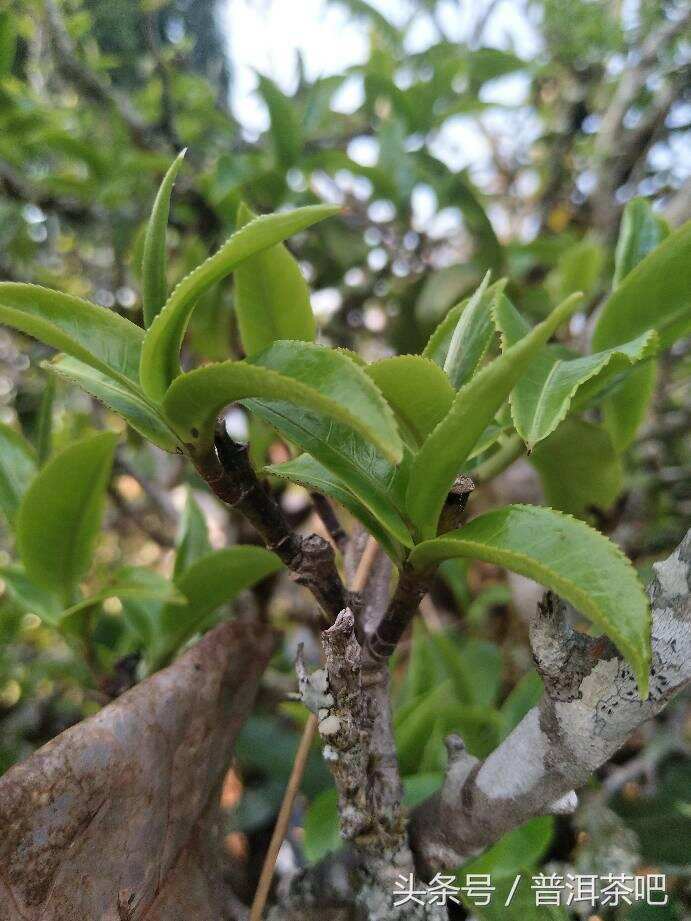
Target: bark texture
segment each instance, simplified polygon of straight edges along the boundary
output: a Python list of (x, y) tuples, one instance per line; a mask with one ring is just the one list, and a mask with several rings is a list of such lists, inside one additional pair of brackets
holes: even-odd
[(218, 832), (218, 789), (227, 768), (237, 734), (251, 710), (261, 675), (274, 644), (270, 632), (233, 621), (217, 627), (172, 665), (143, 682), (91, 718), (66, 731), (0, 778), (0, 918), (7, 921), (219, 921), (228, 917), (220, 861), (222, 852)]
[[(328, 916), (366, 918), (370, 921), (392, 921), (400, 918), (400, 910), (394, 906), (397, 877), (414, 871), (413, 857), (408, 841), (402, 788), (394, 741), (386, 662), (376, 664), (368, 658), (356, 635), (356, 621), (352, 612), (347, 609), (340, 613), (335, 623), (321, 634), (325, 666), (309, 676), (299, 656), (297, 666), (301, 698), (319, 717), (318, 729), (324, 743), (323, 754), (333, 776), (338, 794), (341, 835), (349, 845), (346, 864), (328, 860), (315, 877), (311, 871), (294, 880), (291, 893), (271, 915), (272, 921), (305, 918), (308, 906), (328, 907), (336, 913)], [(435, 905), (410, 905), (405, 909), (412, 920), (446, 918), (445, 910)], [(321, 901), (317, 901), (317, 879), (322, 887)]]
[(279, 504), (259, 480), (249, 460), (247, 445), (235, 444), (221, 423), (217, 428), (214, 448), (208, 454), (193, 458), (197, 470), (217, 497), (225, 504), (241, 513), (255, 528), (261, 536), (266, 547), (277, 554), (290, 571), (293, 579), (308, 589), (316, 599), (327, 622), (332, 623), (340, 611), (349, 606), (357, 607), (358, 599), (346, 590), (336, 567), (332, 545), (315, 533), (304, 538), (291, 529)]
[(562, 603), (548, 592), (531, 626), (531, 643), (536, 664), (545, 684), (545, 693), (539, 705), (531, 710), (501, 745), (482, 762), (469, 755), (458, 736), (448, 740), (449, 760), (444, 787), (415, 810), (409, 830), (419, 869), (426, 875), (459, 865), (488, 846), (512, 828), (539, 814), (572, 812), (577, 803), (575, 790), (618, 750), (641, 724), (658, 713), (691, 679), (691, 613), (689, 602), (691, 531), (677, 549), (667, 560), (655, 565), (655, 576), (648, 589), (652, 611), (652, 660), (649, 699), (641, 700), (632, 671), (607, 640), (590, 638), (569, 629)]

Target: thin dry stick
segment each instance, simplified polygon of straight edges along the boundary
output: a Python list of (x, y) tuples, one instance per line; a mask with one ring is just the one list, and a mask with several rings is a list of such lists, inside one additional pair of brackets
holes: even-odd
[[(286, 834), (294, 803), (306, 765), (310, 749), (315, 736), (318, 722), (316, 715), (310, 714), (304, 729), (267, 853), (265, 859), (250, 913), (250, 921), (260, 921), (266, 903), (274, 873), (277, 858)], [(358, 564), (351, 588), (352, 592), (361, 592), (365, 587), (379, 548), (375, 539), (370, 536)]]

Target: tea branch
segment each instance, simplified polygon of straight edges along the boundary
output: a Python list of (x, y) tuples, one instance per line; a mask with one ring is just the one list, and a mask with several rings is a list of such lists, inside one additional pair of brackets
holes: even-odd
[(469, 754), (458, 736), (448, 739), (449, 762), (443, 788), (415, 809), (409, 831), (419, 870), (430, 873), (460, 865), (515, 827), (537, 815), (569, 811), (576, 807), (576, 790), (625, 743), (631, 734), (643, 723), (655, 715), (691, 680), (691, 609), (688, 601), (691, 566), (691, 531), (670, 558), (655, 565), (655, 576), (648, 589), (652, 610), (652, 664), (650, 672), (650, 696), (644, 701), (639, 695), (631, 669), (604, 637), (595, 639), (573, 631), (567, 624), (563, 603), (548, 592), (532, 624), (530, 634), (534, 658), (545, 685), (544, 696), (497, 749), (481, 762)]

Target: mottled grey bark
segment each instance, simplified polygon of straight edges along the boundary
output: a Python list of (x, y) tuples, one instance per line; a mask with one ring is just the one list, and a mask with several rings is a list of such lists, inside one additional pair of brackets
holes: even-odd
[[(356, 636), (355, 616), (347, 608), (322, 635), (325, 667), (308, 676), (300, 657), (297, 666), (302, 699), (319, 717), (318, 729), (324, 744), (324, 758), (332, 773), (338, 794), (341, 835), (349, 845), (347, 873), (337, 862), (327, 862), (328, 873), (321, 869), (319, 877), (334, 899), (333, 905), (339, 912), (345, 910), (348, 900), (337, 884), (345, 878), (350, 888), (350, 905), (356, 916), (376, 921), (392, 921), (400, 918), (400, 910), (394, 906), (397, 878), (414, 872), (413, 856), (408, 843), (402, 786), (395, 749), (386, 663), (373, 663), (366, 655)], [(305, 906), (314, 896), (315, 880), (308, 874), (295, 880), (291, 895), (270, 915), (274, 921), (305, 917)], [(446, 917), (445, 910), (435, 905), (408, 905), (407, 916), (416, 921)], [(324, 893), (322, 907), (329, 902), (329, 895)]]
[(229, 763), (235, 738), (252, 708), (259, 681), (274, 644), (270, 631), (234, 621), (217, 627), (172, 665), (143, 682), (92, 717), (66, 731), (0, 778), (0, 918), (5, 921), (221, 921), (228, 917), (222, 874), (218, 814), (219, 786)]
[(670, 558), (655, 565), (655, 577), (648, 588), (652, 610), (652, 658), (649, 699), (641, 700), (630, 668), (607, 640), (590, 638), (569, 630), (562, 604), (548, 593), (531, 627), (531, 642), (536, 663), (545, 683), (545, 693), (539, 705), (531, 710), (502, 744), (482, 763), (468, 754), (458, 736), (449, 740), (449, 761), (444, 787), (415, 810), (409, 831), (418, 866), (426, 874), (459, 865), (526, 820), (540, 814), (572, 811), (576, 804), (576, 790), (623, 745), (636, 728), (659, 712), (691, 678), (691, 612), (689, 608), (689, 579), (691, 556), (691, 531)]

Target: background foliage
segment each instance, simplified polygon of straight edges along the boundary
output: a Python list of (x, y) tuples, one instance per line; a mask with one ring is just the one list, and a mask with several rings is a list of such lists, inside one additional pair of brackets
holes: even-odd
[[(0, 272), (3, 280), (38, 282), (142, 322), (144, 235), (156, 188), (178, 149), (189, 147), (170, 211), (168, 283), (172, 283), (209, 254), (244, 220), (239, 205), (263, 212), (328, 202), (344, 207), (343, 215), (290, 239), (289, 246), (311, 288), (319, 341), (352, 349), (369, 361), (397, 353), (418, 353), (449, 309), (477, 288), (487, 269), (511, 279), (505, 293), (533, 323), (578, 289), (586, 298), (557, 347), (581, 350), (592, 334), (594, 313), (615, 283), (666, 233), (662, 216), (675, 226), (688, 217), (688, 55), (677, 21), (684, 5), (648, 0), (626, 5), (556, 0), (512, 3), (540, 36), (540, 53), (526, 61), (516, 53), (509, 28), (501, 41), (487, 41), (488, 26), (506, 4), (479, 4), (458, 38), (452, 2), (405, 2), (390, 19), (362, 0), (339, 2), (368, 37), (369, 56), (344, 72), (309, 80), (298, 60), (293, 92), (261, 73), (255, 89), (267, 112), (269, 128), (257, 138), (228, 108), (234, 62), (228, 60), (212, 2), (25, 2), (10, 2), (0, 13)], [(73, 537), (89, 548), (90, 566), (75, 570), (68, 585), (42, 582), (74, 606), (72, 633), (59, 635), (50, 625), (50, 602), (18, 584), (13, 539), (3, 520), (0, 616), (0, 769), (4, 769), (126, 687), (142, 669), (166, 662), (175, 646), (229, 611), (264, 610), (285, 628), (284, 646), (267, 678), (266, 699), (248, 724), (227, 791), (229, 848), (246, 858), (247, 871), (237, 888), (248, 892), (290, 768), (302, 713), (283, 701), (296, 642), (313, 642), (305, 598), (271, 574), (276, 567), (261, 548), (248, 546), (234, 582), (224, 575), (213, 605), (187, 619), (167, 575), (189, 599), (198, 584), (207, 593), (224, 543), (256, 544), (252, 530), (222, 511), (177, 457), (154, 450), (116, 416), (66, 382), (54, 384), (41, 365), (51, 351), (4, 326), (0, 332), (0, 413), (3, 456), (17, 458), (22, 482), (0, 482), (1, 504), (9, 519), (45, 458), (55, 478), (37, 499), (36, 514), (58, 499), (68, 471), (94, 505), (90, 526)], [(445, 562), (421, 621), (395, 663), (397, 740), (411, 805), (436, 786), (444, 763), (443, 736), (459, 728), (478, 756), (492, 749), (540, 695), (525, 641), (531, 588), (491, 565), (458, 559)], [(661, 355), (656, 375), (640, 368), (608, 426), (595, 417), (566, 424), (473, 501), (476, 511), (500, 501), (533, 501), (542, 491), (550, 504), (588, 519), (619, 542), (643, 574), (679, 540), (691, 501), (685, 486), (689, 422), (682, 386), (689, 359), (683, 340)], [(567, 866), (609, 873), (615, 848), (624, 871), (654, 865), (674, 875), (670, 918), (679, 916), (688, 874), (688, 762), (683, 759), (685, 715), (683, 702), (632, 742), (602, 788), (595, 780), (574, 820), (541, 821), (518, 838), (504, 867)], [(241, 275), (204, 293), (184, 345), (184, 365), (242, 356), (235, 304), (258, 295)], [(296, 859), (315, 859), (334, 843), (335, 797), (316, 751), (304, 784), (306, 816), (291, 833)], [(239, 433), (249, 424), (254, 463), (285, 461), (285, 447), (255, 415), (250, 423), (238, 410), (233, 419)], [(315, 527), (308, 495), (274, 480), (295, 523)], [(598, 350), (619, 346), (648, 328), (647, 322), (618, 339), (602, 322)], [(96, 458), (107, 500), (102, 528), (100, 490), (81, 475)], [(153, 642), (169, 618), (184, 626), (172, 646)], [(430, 37), (426, 47), (411, 51), (411, 36), (423, 21)], [(90, 435), (95, 427), (122, 432), (118, 448), (108, 435)], [(69, 520), (61, 537), (44, 536), (50, 546), (64, 549)], [(306, 298), (301, 279), (289, 276), (295, 298)], [(651, 835), (652, 817), (674, 833)], [(73, 595), (79, 585), (92, 603), (85, 608)], [(634, 758), (646, 758), (639, 772), (625, 771)], [(476, 150), (454, 150), (456, 136)], [(338, 105), (345, 88), (355, 104)]]

